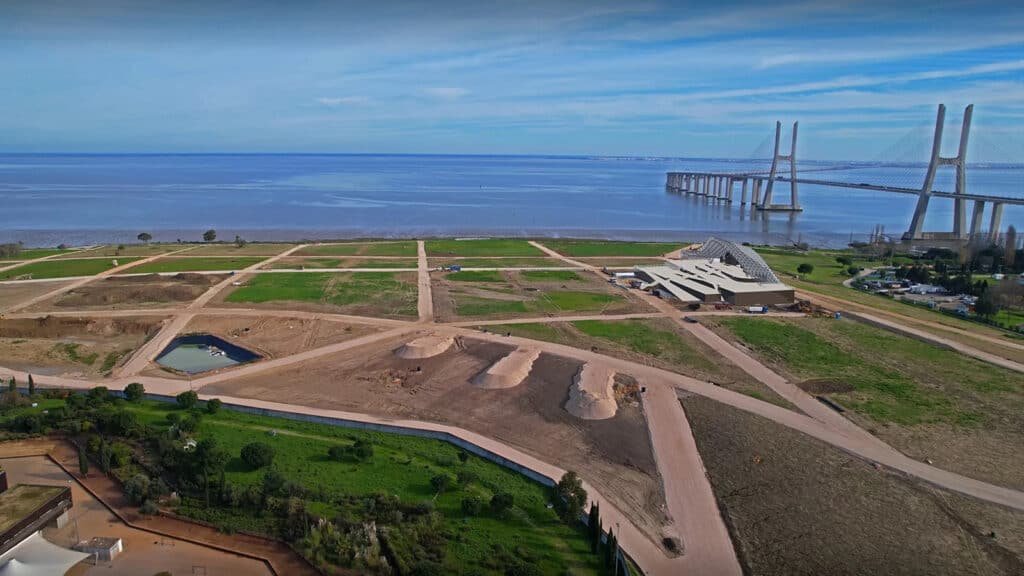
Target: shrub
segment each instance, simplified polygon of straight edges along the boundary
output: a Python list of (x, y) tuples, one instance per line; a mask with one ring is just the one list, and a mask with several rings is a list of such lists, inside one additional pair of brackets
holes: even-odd
[(476, 516), (480, 514), (483, 509), (483, 503), (482, 499), (476, 496), (467, 496), (461, 500), (461, 506), (463, 513), (469, 516)]
[(836, 262), (844, 266), (850, 267), (853, 263), (853, 259), (848, 256), (836, 256)]
[(139, 383), (130, 383), (124, 388), (123, 392), (125, 397), (128, 401), (135, 402), (141, 400), (145, 393), (144, 386)]
[(185, 391), (176, 396), (176, 401), (180, 408), (189, 409), (196, 405), (198, 401), (198, 394), (194, 391)]
[(141, 504), (147, 501), (150, 487), (150, 480), (148, 476), (140, 473), (135, 475), (126, 482), (124, 486), (124, 491), (126, 496), (131, 503), (137, 505)]
[(207, 413), (212, 415), (217, 413), (221, 409), (223, 404), (221, 400), (217, 398), (215, 398), (206, 402), (205, 406)]
[(853, 276), (860, 272), (860, 267), (850, 265), (847, 269), (847, 273), (852, 276)]
[(459, 470), (456, 475), (457, 483), (461, 486), (467, 486), (472, 483), (479, 479), (477, 473), (471, 470)]
[(159, 511), (157, 505), (151, 500), (147, 499), (141, 506), (139, 512), (145, 515), (156, 515)]
[(814, 268), (813, 264), (807, 263), (801, 263), (797, 268), (797, 272), (801, 274), (809, 274), (813, 272)]
[(493, 495), (490, 501), (490, 507), (493, 512), (497, 514), (502, 514), (513, 506), (514, 502), (514, 498), (512, 494), (504, 492), (500, 492)]
[(107, 401), (109, 397), (109, 391), (107, 387), (103, 386), (98, 386), (91, 389), (87, 393), (87, 400), (94, 405), (100, 404)]
[(274, 451), (272, 447), (262, 442), (252, 442), (244, 446), (241, 450), (241, 458), (250, 468), (255, 469), (263, 468), (272, 464), (274, 456)]
[(431, 478), (431, 485), (436, 492), (439, 493), (445, 492), (450, 487), (452, 480), (448, 474), (438, 474)]

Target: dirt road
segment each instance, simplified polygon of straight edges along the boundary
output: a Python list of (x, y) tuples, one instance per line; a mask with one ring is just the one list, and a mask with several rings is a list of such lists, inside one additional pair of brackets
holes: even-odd
[(424, 323), (433, 322), (434, 318), (431, 287), (431, 280), (429, 274), (429, 270), (424, 241), (417, 241), (418, 263), (418, 311), (419, 321)]

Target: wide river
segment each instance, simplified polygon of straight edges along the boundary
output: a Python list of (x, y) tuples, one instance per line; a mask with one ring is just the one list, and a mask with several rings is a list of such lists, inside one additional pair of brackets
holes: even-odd
[[(916, 200), (913, 196), (802, 185), (802, 214), (763, 213), (667, 194), (664, 188), (666, 170), (739, 170), (750, 165), (718, 160), (575, 157), (379, 155), (281, 155), (0, 155), (0, 242), (23, 241), (26, 245), (85, 244), (132, 241), (143, 230), (160, 240), (195, 240), (208, 228), (216, 229), (220, 238), (291, 240), (360, 237), (525, 235), (530, 236), (576, 236), (627, 239), (698, 239), (710, 233), (757, 242), (783, 243), (802, 239), (813, 244), (838, 246), (866, 236), (876, 224), (897, 237), (906, 229)], [(1020, 197), (1024, 188), (1024, 166), (972, 168), (968, 176), (970, 191)], [(811, 177), (920, 186), (922, 170), (868, 164), (855, 169), (806, 174)], [(950, 230), (952, 201), (933, 199), (926, 229)], [(1024, 225), (1024, 209), (1007, 206), (1002, 225)], [(947, 170), (935, 188), (950, 189), (951, 175)], [(822, 166), (805, 162), (807, 170)]]

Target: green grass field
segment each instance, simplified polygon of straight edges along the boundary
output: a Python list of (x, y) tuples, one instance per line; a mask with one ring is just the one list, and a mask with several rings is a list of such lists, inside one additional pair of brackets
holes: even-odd
[(580, 277), (576, 272), (567, 270), (529, 270), (518, 273), (523, 280), (539, 282), (560, 282), (581, 281)]
[[(523, 547), (543, 574), (602, 574), (596, 557), (590, 553), (581, 528), (565, 526), (547, 506), (548, 490), (523, 476), (472, 455), (463, 464), (459, 457), (460, 449), (446, 442), (251, 415), (226, 410), (204, 417), (197, 434), (201, 437), (214, 437), (232, 456), (226, 467), (226, 479), (234, 485), (246, 486), (261, 483), (263, 470), (250, 470), (238, 456), (243, 445), (256, 441), (270, 444), (275, 451), (274, 466), (291, 481), (316, 489), (309, 508), (330, 519), (342, 512), (337, 503), (339, 497), (368, 496), (384, 491), (410, 503), (430, 501), (443, 518), (443, 526), (450, 534), (443, 563), (448, 574), (495, 574), (485, 567), (496, 543), (511, 551)], [(182, 513), (234, 529), (250, 529), (260, 521), (250, 513), (235, 509), (209, 509), (186, 500)], [(503, 519), (491, 515), (467, 516), (461, 511), (461, 499), (472, 494), (487, 500), (498, 491), (512, 493), (515, 503), (513, 512)], [(333, 461), (326, 456), (329, 446), (350, 444), (359, 439), (373, 443), (375, 455), (368, 461)], [(166, 428), (166, 414), (177, 409), (171, 405), (148, 402), (128, 405), (146, 424)], [(454, 479), (459, 470), (471, 472), (477, 479), (437, 495), (429, 481), (436, 474), (448, 474)], [(267, 434), (270, 429), (279, 431), (274, 437)]]
[(750, 318), (724, 318), (716, 320), (768, 361), (780, 364), (790, 373), (800, 379), (824, 379), (853, 386), (853, 391), (832, 394), (840, 403), (878, 421), (909, 425), (938, 422), (959, 426), (974, 426), (983, 421), (993, 402), (1000, 404), (1024, 402), (1024, 376), (970, 359), (953, 352), (856, 322), (809, 318), (796, 321)]
[(299, 258), (286, 258), (276, 261), (268, 267), (272, 269), (310, 269), (351, 268), (376, 268), (380, 269), (399, 268), (417, 268), (418, 262), (414, 259), (383, 259), (349, 258), (301, 257)]
[(158, 259), (129, 269), (129, 273), (154, 273), (200, 271), (235, 271), (245, 269), (266, 259), (262, 257), (214, 257), (208, 258), (176, 257), (172, 256)]
[(59, 257), (58, 259), (85, 257), (128, 257), (133, 256), (146, 257), (184, 249), (187, 248), (187, 245), (175, 244), (128, 244), (119, 249), (117, 245), (107, 245), (84, 251), (72, 252), (67, 253)]
[(806, 282), (818, 284), (840, 284), (851, 276), (847, 272), (848, 266), (837, 263), (836, 258), (840, 256), (846, 256), (853, 259), (853, 265), (863, 268), (879, 266), (880, 262), (857, 257), (850, 251), (826, 251), (812, 250), (805, 253), (781, 249), (760, 248), (756, 250), (775, 271), (794, 275), (798, 275), (797, 269), (800, 264), (807, 263), (815, 267), (810, 274), (799, 274), (800, 278)]
[(458, 265), (464, 268), (498, 268), (521, 267), (550, 267), (565, 266), (564, 262), (556, 259), (540, 257), (505, 257), (483, 258), (479, 257), (473, 258), (433, 258), (428, 259), (428, 265), (432, 268), (443, 267)]
[(521, 301), (490, 299), (473, 296), (456, 295), (455, 301), (457, 313), (461, 316), (471, 317), (516, 314), (547, 314), (581, 312), (602, 312), (607, 306), (625, 302), (620, 296), (605, 293), (560, 290), (543, 292), (533, 299)]
[(635, 352), (650, 355), (672, 364), (683, 364), (705, 369), (712, 367), (710, 361), (703, 355), (688, 345), (674, 332), (654, 328), (648, 320), (602, 321), (589, 320), (573, 322), (574, 327), (589, 336), (617, 343)]
[[(275, 256), (293, 247), (295, 244), (281, 243), (246, 243), (240, 246), (232, 242), (223, 242), (207, 244), (192, 244), (193, 248), (186, 253), (195, 256)], [(189, 244), (182, 244), (182, 248), (190, 246)]]
[(22, 249), (16, 256), (0, 257), (0, 262), (7, 261), (20, 261), (29, 260), (51, 256), (59, 254), (70, 254), (77, 251), (68, 249), (63, 250), (54, 248), (54, 249), (39, 248), (37, 249)]
[(395, 273), (385, 272), (338, 273), (322, 272), (292, 272), (258, 274), (249, 279), (246, 283), (229, 294), (225, 301), (239, 303), (260, 303), (276, 301), (305, 301), (347, 308), (354, 312), (373, 315), (398, 316), (417, 316), (417, 288), (415, 284), (398, 278)]
[(544, 252), (529, 244), (526, 240), (506, 239), (481, 239), (477, 240), (430, 240), (426, 242), (425, 248), (428, 256), (460, 256), (469, 257), (492, 256), (511, 256), (515, 257), (532, 256), (544, 256)]
[(417, 244), (413, 241), (397, 241), (393, 242), (367, 243), (359, 242), (336, 244), (312, 245), (299, 250), (295, 255), (306, 256), (382, 256), (417, 257)]
[(541, 244), (566, 256), (575, 257), (626, 256), (647, 257), (658, 256), (682, 248), (687, 243), (679, 242), (627, 242), (588, 240), (542, 240)]
[[(31, 279), (59, 278), (64, 277), (87, 276), (98, 274), (114, 267), (111, 258), (97, 258), (95, 259), (65, 260), (51, 260), (26, 264), (0, 273), (0, 280), (5, 280), (30, 275)], [(134, 261), (139, 258), (116, 258), (120, 266)]]

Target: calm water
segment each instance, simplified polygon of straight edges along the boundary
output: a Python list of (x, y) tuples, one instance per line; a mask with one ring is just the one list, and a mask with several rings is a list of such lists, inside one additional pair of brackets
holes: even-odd
[[(742, 240), (782, 242), (799, 239), (819, 244), (843, 245), (852, 237), (863, 237), (878, 223), (897, 236), (906, 228), (916, 200), (912, 196), (801, 186), (803, 214), (761, 214), (664, 193), (665, 171), (685, 169), (736, 170), (735, 163), (710, 160), (558, 157), (339, 155), (0, 155), (0, 242), (21, 240), (30, 245), (78, 244), (129, 241), (145, 230), (159, 240), (198, 239), (203, 230), (214, 227), (222, 238), (272, 239), (285, 240), (373, 236), (485, 235), (580, 236), (631, 239), (694, 239), (711, 232)], [(1024, 168), (973, 168), (969, 175), (970, 191), (1022, 196)], [(875, 166), (823, 174), (855, 182), (880, 182), (919, 185), (920, 177), (901, 168)], [(950, 230), (952, 203), (933, 199), (927, 229)], [(1024, 210), (1008, 206), (1002, 224), (1024, 224)], [(937, 186), (949, 187), (948, 174)]]

